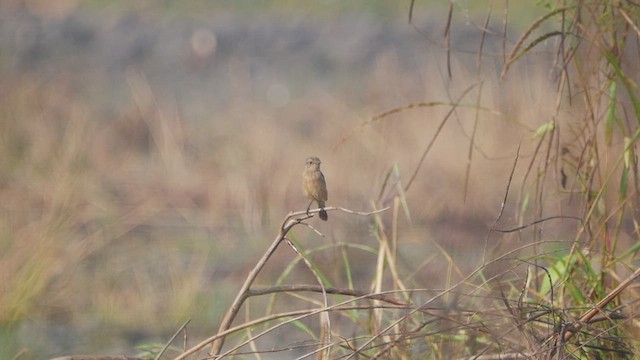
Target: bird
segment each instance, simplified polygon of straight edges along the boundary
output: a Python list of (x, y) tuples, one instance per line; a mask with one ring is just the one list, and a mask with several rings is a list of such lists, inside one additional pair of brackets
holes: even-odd
[(328, 195), (325, 178), (320, 169), (321, 160), (317, 157), (313, 156), (306, 159), (304, 172), (303, 173), (303, 192), (306, 198), (310, 200), (309, 206), (307, 208), (307, 214), (309, 214), (309, 210), (314, 201), (316, 201), (321, 209), (319, 213), (320, 220), (327, 221), (328, 215), (324, 209), (325, 203), (328, 199)]

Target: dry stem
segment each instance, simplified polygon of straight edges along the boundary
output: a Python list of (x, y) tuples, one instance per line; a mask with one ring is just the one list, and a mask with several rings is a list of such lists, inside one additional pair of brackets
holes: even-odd
[[(288, 233), (295, 225), (302, 224), (306, 224), (302, 222), (314, 216), (312, 215), (318, 212), (322, 209), (315, 209), (308, 211), (290, 212), (285, 218), (278, 234), (273, 242), (248, 275), (245, 281), (232, 304), (221, 323), (217, 334), (225, 333), (229, 328), (237, 315), (245, 300), (251, 295), (250, 288), (260, 272), (268, 260), (273, 254), (279, 245), (285, 238)], [(339, 207), (325, 207), (324, 210), (328, 211), (332, 211), (336, 210), (356, 215), (366, 216), (382, 212), (388, 209), (388, 207), (380, 210), (369, 212), (359, 212)], [(225, 334), (211, 341), (212, 344), (210, 354), (214, 358), (218, 356), (224, 344)], [(202, 346), (190, 349), (175, 359), (183, 359), (187, 356), (199, 350)]]

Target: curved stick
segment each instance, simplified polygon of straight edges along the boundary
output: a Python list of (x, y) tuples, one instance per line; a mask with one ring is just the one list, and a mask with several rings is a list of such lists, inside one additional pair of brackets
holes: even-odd
[[(222, 333), (230, 328), (232, 323), (244, 302), (250, 295), (250, 288), (261, 270), (291, 229), (295, 226), (312, 217), (314, 213), (318, 212), (323, 209), (313, 209), (308, 211), (290, 212), (285, 218), (278, 234), (273, 242), (262, 257), (252, 269), (222, 321), (217, 333)], [(379, 210), (371, 212), (359, 212), (339, 207), (325, 207), (324, 211), (331, 211), (336, 210), (352, 214), (361, 215), (366, 216), (382, 212), (390, 208), (389, 207)], [(212, 342), (210, 354), (214, 358), (219, 355), (224, 344), (225, 338), (223, 335)]]

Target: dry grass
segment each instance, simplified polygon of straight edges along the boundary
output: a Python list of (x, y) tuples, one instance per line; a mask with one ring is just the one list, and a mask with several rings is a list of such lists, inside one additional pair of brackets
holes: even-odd
[[(391, 207), (370, 219), (333, 212), (328, 224), (305, 219), (325, 237), (299, 226), (286, 235), (299, 253), (280, 246), (271, 256), (231, 329), (221, 353), (280, 358), (320, 355), (326, 358), (458, 358), (503, 355), (539, 358), (630, 357), (637, 352), (637, 290), (629, 286), (591, 319), (582, 317), (636, 269), (638, 195), (634, 146), (637, 136), (637, 67), (623, 50), (640, 36), (624, 15), (637, 13), (637, 8), (605, 3), (585, 5), (579, 18), (570, 3), (561, 11), (549, 10), (551, 21), (566, 16), (564, 43), (538, 43), (538, 39), (560, 39), (543, 20), (500, 49), (500, 21), (494, 20), (480, 70), (475, 62), (479, 49), (456, 43), (455, 31), (460, 8), (453, 8), (453, 48), (448, 64), (440, 46), (408, 71), (407, 59), (392, 47), (378, 49), (370, 63), (339, 74), (332, 89), (290, 84), (290, 100), (284, 108), (264, 97), (250, 61), (238, 55), (216, 58), (229, 71), (223, 100), (194, 104), (160, 86), (151, 65), (129, 66), (115, 92), (96, 101), (82, 91), (84, 73), (69, 68), (46, 80), (28, 72), (0, 74), (0, 235), (0, 349), (0, 356), (26, 359), (75, 353), (131, 352), (134, 345), (150, 344), (153, 355), (188, 317), (186, 345), (177, 339), (165, 356), (176, 356), (212, 335), (244, 279), (286, 214), (307, 206), (299, 187), (304, 158), (319, 155), (329, 187), (329, 205), (364, 211)], [(189, 72), (211, 66), (183, 54)], [(412, 30), (405, 36), (442, 43), (444, 39)], [(51, 340), (48, 326), (60, 326), (65, 336)], [(601, 33), (618, 40), (614, 53)], [(614, 14), (609, 28), (597, 14)], [(208, 109), (202, 119), (191, 106)], [(412, 19), (420, 32), (420, 12)]]

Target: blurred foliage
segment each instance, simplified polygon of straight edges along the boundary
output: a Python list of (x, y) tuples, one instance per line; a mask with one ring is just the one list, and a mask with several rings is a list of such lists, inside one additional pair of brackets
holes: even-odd
[[(306, 229), (291, 234), (327, 285), (372, 292), (401, 291), (400, 298), (435, 307), (444, 317), (422, 312), (397, 324), (398, 338), (380, 336), (373, 344), (408, 358), (412, 352), (465, 356), (507, 348), (530, 351), (557, 328), (571, 323), (633, 271), (637, 262), (638, 192), (636, 144), (639, 136), (637, 37), (638, 8), (628, 1), (596, 3), (500, 1), (415, 1), (413, 24), (407, 24), (409, 3), (384, 1), (139, 1), (56, 1), (9, 1), (0, 3), (0, 308), (0, 358), (34, 359), (73, 353), (135, 353), (137, 344), (148, 357), (189, 317), (190, 343), (210, 335), (248, 269), (259, 257), (285, 213), (307, 206), (299, 188), (302, 163), (309, 154), (321, 157), (329, 189), (329, 205), (362, 210), (390, 205), (393, 209), (373, 221), (334, 215), (328, 224), (313, 224), (327, 236), (321, 239)], [(596, 323), (567, 346), (575, 357), (606, 356), (611, 348), (628, 357), (638, 339), (634, 292), (626, 292), (605, 310), (612, 316), (624, 308), (629, 317)], [(370, 338), (406, 315), (405, 309), (378, 310), (360, 303), (341, 320)], [(315, 280), (290, 251), (277, 252), (260, 284), (311, 283)], [(317, 306), (318, 298), (299, 294), (252, 300), (245, 318)], [(294, 330), (272, 331), (260, 345), (272, 347), (319, 338), (316, 319), (293, 320)], [(452, 12), (450, 45), (444, 35), (450, 3)], [(556, 221), (535, 222), (555, 215), (573, 216)], [(516, 228), (521, 230), (499, 233), (490, 230)], [(373, 356), (378, 347), (363, 350)], [(250, 330), (235, 339), (251, 337)]]

